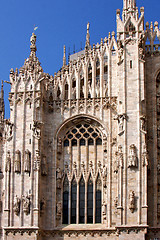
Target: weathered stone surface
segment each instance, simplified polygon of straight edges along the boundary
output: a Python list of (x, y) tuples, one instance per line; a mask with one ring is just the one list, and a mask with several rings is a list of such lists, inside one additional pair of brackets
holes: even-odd
[[(158, 23), (151, 24), (150, 29), (148, 22), (144, 30), (144, 11), (142, 7), (139, 16), (135, 0), (124, 0), (124, 7), (121, 20), (120, 10), (117, 10), (117, 39), (114, 32), (95, 46), (90, 46), (89, 22), (87, 26), (86, 44), (84, 51), (71, 56), (68, 66), (66, 63), (65, 46), (62, 69), (53, 76), (44, 73), (36, 54), (36, 36), (33, 32), (31, 39), (30, 56), (26, 59), (23, 68), (10, 71), (11, 92), (9, 96), (11, 115), (10, 120), (4, 120), (3, 85), (0, 97), (0, 208), (0, 222), (3, 230), (0, 239), (61, 240), (77, 239), (132, 240), (154, 239), (160, 236), (160, 123), (160, 44), (154, 42), (155, 37), (160, 37)], [(147, 39), (151, 40), (149, 45)]]

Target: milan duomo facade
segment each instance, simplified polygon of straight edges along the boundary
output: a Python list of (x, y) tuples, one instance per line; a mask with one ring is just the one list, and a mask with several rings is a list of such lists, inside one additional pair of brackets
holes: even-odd
[(4, 119), (3, 85), (1, 90), (0, 103), (0, 211), (1, 239), (6, 240), (19, 239), (36, 240), (89, 240), (96, 239), (101, 240), (160, 239), (160, 57), (159, 46), (160, 33), (157, 22), (149, 24), (144, 28), (144, 8), (142, 7), (139, 13), (135, 0), (124, 0), (122, 16), (117, 9), (117, 35), (113, 32), (96, 45), (90, 46), (89, 23), (87, 27), (86, 43), (84, 50), (70, 56), (69, 65), (66, 64), (65, 48), (64, 47), (63, 67), (54, 76), (44, 73), (36, 54), (36, 36), (33, 32), (31, 37), (30, 56), (26, 59), (23, 68), (10, 70), (11, 91), (9, 95), (10, 107), (10, 119)]

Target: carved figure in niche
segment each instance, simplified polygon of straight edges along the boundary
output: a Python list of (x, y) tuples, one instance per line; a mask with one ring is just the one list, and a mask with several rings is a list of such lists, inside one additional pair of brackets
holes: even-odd
[(105, 165), (103, 165), (103, 178), (106, 179), (107, 177), (107, 166)]
[(81, 166), (82, 170), (85, 171), (85, 165), (84, 161), (82, 161)]
[(121, 41), (118, 41), (118, 58), (119, 64), (122, 60), (123, 54), (123, 46)]
[(142, 158), (142, 162), (143, 166), (148, 166), (148, 169), (150, 169), (149, 158), (148, 157), (148, 153), (146, 145), (146, 143), (143, 148)]
[(101, 168), (101, 161), (98, 161), (98, 168)]
[(59, 189), (61, 189), (62, 176), (62, 172), (61, 172), (60, 168), (57, 168), (56, 173), (57, 187)]
[(19, 150), (17, 150), (15, 156), (15, 160), (14, 169), (16, 173), (20, 173), (21, 171), (21, 154)]
[(119, 155), (117, 151), (115, 153), (115, 158), (114, 165), (113, 169), (114, 167), (114, 173), (118, 173), (119, 165), (119, 157), (118, 159)]
[(122, 169), (123, 167), (123, 156), (122, 147), (120, 144), (118, 147), (118, 153), (119, 161), (119, 165)]
[(7, 152), (6, 162), (5, 171), (7, 172), (11, 172), (11, 162), (10, 151)]
[(93, 168), (93, 163), (90, 159), (89, 166), (92, 170)]
[(30, 198), (27, 194), (26, 198), (25, 196), (22, 196), (23, 202), (23, 210), (26, 215), (28, 215), (30, 212)]
[(126, 119), (126, 115), (125, 114), (122, 114), (118, 115), (113, 119), (118, 120), (119, 132), (120, 135), (124, 130), (124, 120)]
[(24, 167), (24, 171), (26, 172), (30, 172), (30, 165), (31, 167), (30, 158), (30, 153), (28, 149), (25, 151)]
[(46, 204), (46, 202), (45, 198), (44, 198), (40, 200), (40, 209), (41, 213), (45, 208)]
[(146, 127), (146, 117), (144, 115), (140, 117), (140, 121), (141, 119), (140, 123), (141, 121), (141, 130), (145, 131)]
[(61, 154), (62, 152), (62, 140), (59, 136), (57, 146), (57, 152)]
[(134, 212), (135, 208), (135, 195), (134, 191), (130, 191), (129, 198), (129, 208), (132, 214)]
[(77, 165), (75, 161), (73, 164), (73, 168), (76, 172), (77, 168)]
[(76, 99), (76, 87), (72, 88), (72, 98), (75, 99)]
[(41, 170), (41, 174), (42, 176), (46, 176), (48, 172), (47, 161), (46, 156), (44, 156), (42, 157)]
[(40, 151), (38, 150), (36, 150), (36, 155), (34, 161), (34, 170), (38, 170), (39, 171), (40, 170), (40, 166), (41, 160)]
[(128, 157), (129, 162), (128, 163), (128, 167), (138, 167), (138, 160), (136, 150), (136, 148), (134, 144), (132, 144), (131, 146), (130, 144), (129, 155), (129, 159)]
[(16, 195), (14, 203), (13, 209), (16, 215), (18, 216), (20, 212), (20, 201), (21, 203), (20, 197), (19, 199), (17, 195)]
[(62, 203), (59, 201), (57, 204), (57, 216), (61, 216), (62, 210)]
[(118, 198), (117, 196), (114, 200), (114, 205), (117, 210), (118, 204)]
[(42, 123), (38, 121), (34, 121), (33, 128), (32, 127), (33, 133), (35, 138), (40, 139), (41, 137), (41, 127)]
[(11, 120), (5, 120), (5, 137), (9, 142), (12, 138), (13, 134), (13, 124), (9, 121)]
[(103, 219), (106, 219), (106, 205), (105, 201), (103, 201), (102, 206), (102, 211)]

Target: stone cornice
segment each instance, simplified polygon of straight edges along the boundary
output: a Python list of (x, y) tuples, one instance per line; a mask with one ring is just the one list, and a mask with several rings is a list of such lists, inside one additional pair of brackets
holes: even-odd
[[(148, 226), (123, 226), (112, 228), (103, 228), (105, 227), (99, 228), (101, 227), (98, 228), (95, 226), (83, 229), (83, 227), (80, 228), (80, 226), (76, 227), (74, 224), (72, 229), (71, 226), (69, 228), (65, 227), (60, 229), (47, 230), (41, 229), (35, 227), (27, 228), (21, 228), (7, 227), (3, 228), (5, 233), (5, 235), (13, 234), (14, 235), (19, 234), (21, 235), (26, 234), (30, 235), (33, 234), (40, 235), (45, 237), (49, 237), (51, 236), (53, 237), (57, 235), (58, 236), (62, 236), (67, 235), (68, 237), (73, 236), (71, 237), (85, 236), (93, 236), (91, 237), (98, 236), (118, 236), (124, 233), (127, 234), (134, 233), (139, 234), (140, 232), (146, 234), (148, 230)], [(154, 232), (160, 232), (160, 228), (149, 228), (149, 231)]]

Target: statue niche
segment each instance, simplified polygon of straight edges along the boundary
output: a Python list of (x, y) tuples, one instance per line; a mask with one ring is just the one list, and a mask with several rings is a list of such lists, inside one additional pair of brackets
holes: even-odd
[(6, 162), (5, 169), (6, 172), (11, 172), (11, 162), (10, 151), (8, 151), (7, 154)]
[(30, 173), (31, 161), (30, 163), (31, 159), (30, 160), (31, 156), (31, 155), (28, 149), (25, 151), (24, 167), (24, 172), (29, 173)]
[(130, 191), (129, 198), (129, 208), (132, 214), (134, 212), (135, 208), (135, 195), (134, 191)]
[(14, 169), (15, 173), (20, 173), (21, 171), (21, 154), (19, 150), (17, 150), (15, 156), (15, 160)]
[(131, 146), (130, 144), (129, 152), (128, 163), (128, 167), (130, 168), (134, 167), (132, 168), (137, 168), (138, 166), (138, 160), (137, 156), (136, 147), (133, 143)]
[(20, 198), (16, 195), (14, 203), (13, 209), (15, 213), (15, 215), (17, 215), (18, 216), (20, 212), (20, 202), (21, 202)]
[(26, 198), (25, 196), (21, 196), (23, 197), (23, 210), (26, 215), (28, 215), (30, 212), (30, 198), (27, 194)]

